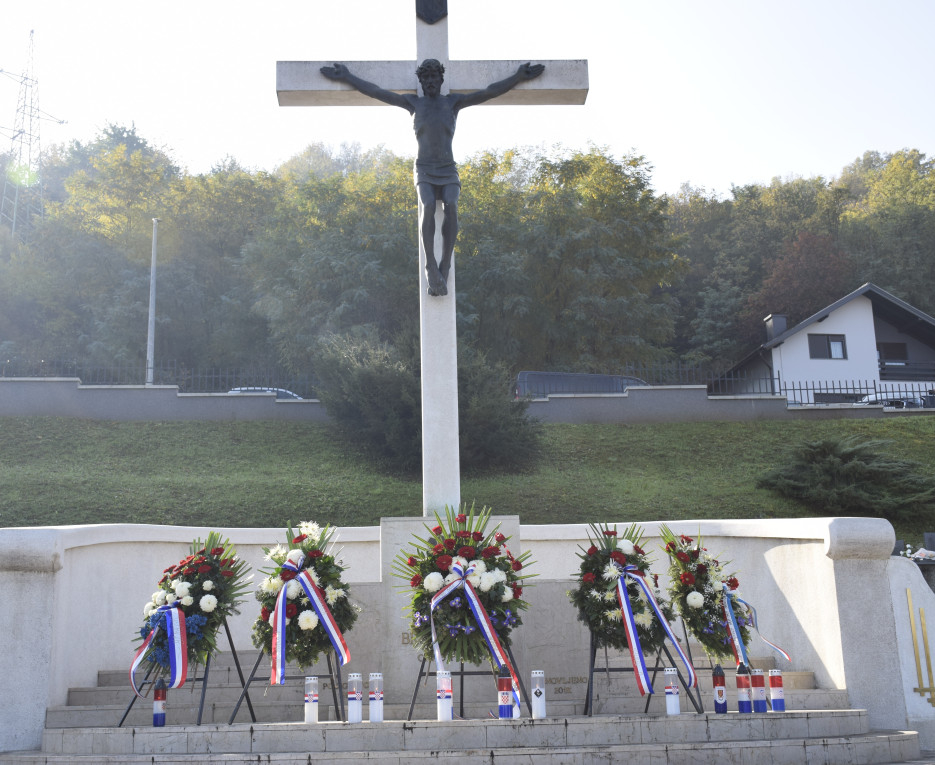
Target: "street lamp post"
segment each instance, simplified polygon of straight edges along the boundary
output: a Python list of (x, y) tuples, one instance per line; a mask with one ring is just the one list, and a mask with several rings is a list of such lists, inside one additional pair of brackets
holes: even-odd
[(154, 344), (155, 322), (155, 299), (156, 277), (157, 233), (159, 218), (153, 217), (152, 251), (148, 323), (146, 369), (146, 385), (151, 386), (154, 382)]

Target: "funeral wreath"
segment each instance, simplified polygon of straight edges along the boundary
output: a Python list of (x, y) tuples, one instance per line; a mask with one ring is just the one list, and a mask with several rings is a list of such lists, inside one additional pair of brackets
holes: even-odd
[(521, 613), (529, 608), (522, 596), (524, 584), (533, 575), (526, 572), (531, 563), (528, 551), (514, 557), (508, 546), (510, 537), (501, 533), (499, 524), (489, 529), (491, 510), (485, 507), (479, 511), (465, 505), (457, 510), (446, 507), (443, 516), (435, 513), (435, 525), (425, 524), (426, 533), (413, 535), (412, 549), (400, 551), (393, 560), (392, 572), (406, 583), (399, 587), (408, 594), (409, 604), (406, 609), (411, 621), (412, 642), (425, 657), (433, 655), (433, 624), (442, 659), (475, 664), (492, 659), (488, 639), (493, 632), (504, 649), (509, 648), (511, 631), (522, 624)]

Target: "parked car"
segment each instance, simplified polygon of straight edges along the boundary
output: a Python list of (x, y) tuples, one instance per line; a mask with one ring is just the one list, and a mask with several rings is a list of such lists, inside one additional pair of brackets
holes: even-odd
[(262, 387), (240, 387), (228, 391), (228, 394), (275, 394), (276, 400), (303, 400), (302, 397), (291, 391), (282, 388)]
[(866, 395), (857, 401), (855, 405), (874, 405), (892, 408), (900, 409), (921, 408), (925, 407), (925, 401), (923, 397), (881, 392)]
[(517, 376), (514, 392), (516, 399), (528, 396), (541, 398), (553, 394), (621, 393), (634, 386), (649, 386), (647, 382), (639, 378), (623, 375), (526, 371), (521, 371)]

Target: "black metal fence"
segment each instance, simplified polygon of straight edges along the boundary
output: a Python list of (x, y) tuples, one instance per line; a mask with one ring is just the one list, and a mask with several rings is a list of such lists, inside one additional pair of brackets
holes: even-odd
[(791, 405), (814, 406), (834, 404), (879, 405), (896, 408), (935, 408), (935, 384), (931, 378), (926, 382), (897, 381), (891, 380), (785, 381), (777, 377), (751, 377), (740, 375), (722, 375), (710, 381), (707, 385), (709, 395), (717, 396), (736, 395), (772, 395), (785, 397)]
[[(316, 381), (310, 374), (298, 375), (279, 368), (258, 366), (235, 369), (207, 368), (194, 368), (175, 361), (154, 364), (153, 381), (154, 385), (177, 385), (181, 392), (197, 393), (206, 392), (226, 392), (235, 388), (247, 387), (284, 388), (304, 398), (315, 398)], [(143, 385), (146, 380), (145, 363), (104, 365), (77, 361), (56, 360), (50, 361), (0, 360), (0, 377), (55, 377), (78, 378), (83, 385)]]

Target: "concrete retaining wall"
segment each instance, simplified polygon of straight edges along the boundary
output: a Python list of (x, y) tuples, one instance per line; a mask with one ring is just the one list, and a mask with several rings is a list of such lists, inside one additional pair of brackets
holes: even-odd
[[(274, 394), (248, 394), (240, 395), (179, 393), (177, 386), (83, 386), (77, 378), (0, 378), (0, 416), (46, 416), (112, 420), (165, 421), (208, 420), (219, 421), (278, 420), (326, 422), (329, 416), (319, 401), (276, 400)], [(791, 419), (866, 418), (896, 415), (924, 416), (935, 414), (935, 410), (897, 410), (884, 412), (883, 407), (840, 405), (789, 407), (784, 396), (749, 395), (708, 397), (705, 386), (656, 386), (644, 388), (632, 388), (621, 394), (555, 394), (547, 398), (530, 401), (531, 416), (550, 423), (633, 423), (719, 421), (745, 421), (763, 419)]]

